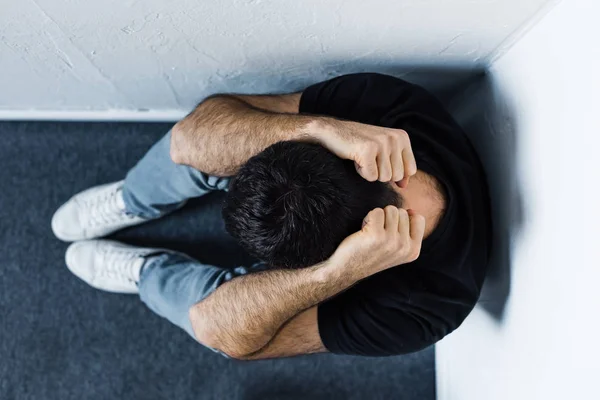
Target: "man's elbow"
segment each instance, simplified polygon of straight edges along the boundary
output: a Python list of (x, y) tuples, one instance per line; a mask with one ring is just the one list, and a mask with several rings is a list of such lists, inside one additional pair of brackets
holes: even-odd
[[(190, 307), (189, 316), (195, 339), (204, 346), (214, 349), (231, 358), (241, 360), (247, 360), (253, 351), (241, 348), (240, 341), (233, 340), (230, 332), (225, 333), (220, 331), (212, 319), (206, 317), (198, 306)], [(229, 340), (223, 340), (225, 335), (229, 336)]]
[(177, 164), (185, 164), (186, 160), (184, 150), (189, 147), (186, 144), (187, 138), (184, 123), (183, 121), (179, 121), (179, 122), (175, 124), (171, 130), (170, 150), (169, 154), (172, 161)]
[(219, 335), (213, 322), (205, 316), (198, 304), (189, 308), (189, 317), (195, 339), (205, 346), (213, 348), (218, 350), (219, 343), (218, 339)]

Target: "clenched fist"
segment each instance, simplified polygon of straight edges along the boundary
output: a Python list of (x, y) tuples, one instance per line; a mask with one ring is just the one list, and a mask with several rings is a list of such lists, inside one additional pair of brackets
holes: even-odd
[(346, 238), (338, 247), (329, 260), (343, 268), (352, 269), (351, 273), (355, 274), (359, 280), (394, 266), (411, 262), (417, 259), (420, 253), (425, 227), (425, 218), (411, 210), (406, 210), (388, 205), (385, 209), (377, 208), (371, 211), (364, 220), (362, 229)]
[(359, 174), (369, 181), (398, 182), (401, 187), (406, 188), (409, 178), (417, 172), (417, 167), (408, 134), (405, 130), (380, 127), (348, 121), (341, 121), (329, 119), (325, 122), (316, 122), (321, 125), (312, 129), (314, 138), (323, 146), (341, 158), (354, 161)]

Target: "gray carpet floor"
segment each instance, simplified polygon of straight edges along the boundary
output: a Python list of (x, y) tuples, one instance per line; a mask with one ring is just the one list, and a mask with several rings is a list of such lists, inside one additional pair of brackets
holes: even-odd
[[(49, 399), (65, 400), (74, 399), (348, 399), (435, 399), (433, 347), (412, 355), (379, 359), (328, 355), (307, 356), (290, 359), (243, 362), (226, 359), (198, 345), (182, 331), (153, 314), (134, 296), (110, 294), (94, 290), (70, 274), (64, 264), (64, 252), (67, 246), (53, 237), (49, 222), (55, 209), (73, 194), (93, 185), (122, 179), (126, 172), (170, 126), (163, 124), (83, 123), (24, 123), (0, 122), (0, 243), (2, 250), (0, 261), (0, 400)], [(186, 252), (203, 261), (225, 266), (235, 265), (248, 260), (224, 231), (220, 216), (221, 194), (213, 194), (190, 204), (170, 217), (115, 234), (116, 239), (130, 243), (165, 247)]]

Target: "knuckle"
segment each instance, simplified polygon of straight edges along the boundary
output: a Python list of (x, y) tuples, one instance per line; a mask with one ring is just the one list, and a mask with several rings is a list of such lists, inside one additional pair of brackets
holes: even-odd
[(399, 146), (401, 140), (398, 135), (394, 134), (390, 134), (387, 139), (389, 144), (394, 147), (398, 147), (398, 144)]
[(410, 247), (409, 256), (410, 261), (414, 261), (415, 260), (419, 257), (421, 251), (421, 247), (420, 245), (416, 245), (410, 246), (410, 243), (409, 245)]
[(395, 235), (388, 233), (390, 232), (382, 232), (382, 238), (384, 241), (382, 245), (386, 252), (393, 252), (397, 250), (397, 239), (393, 236)]
[(384, 143), (390, 145), (396, 142), (396, 135), (395, 135), (391, 132), (387, 132), (383, 137)]
[(374, 232), (370, 232), (368, 236), (365, 239), (366, 244), (370, 247), (376, 246), (378, 242), (377, 237), (377, 233), (375, 230)]
[(400, 129), (398, 130), (397, 131), (397, 137), (404, 140), (409, 140), (409, 136), (406, 130)]
[(376, 143), (378, 151), (383, 151), (389, 148), (390, 146), (389, 140), (387, 136), (388, 135), (383, 134), (385, 135), (380, 135), (380, 136), (376, 138)]
[(385, 247), (387, 243), (386, 238), (385, 231), (382, 229), (378, 229), (373, 232), (373, 240), (379, 243), (383, 242), (384, 247)]
[(420, 252), (420, 247), (419, 249), (413, 250), (410, 255), (410, 261), (414, 261), (419, 258)]

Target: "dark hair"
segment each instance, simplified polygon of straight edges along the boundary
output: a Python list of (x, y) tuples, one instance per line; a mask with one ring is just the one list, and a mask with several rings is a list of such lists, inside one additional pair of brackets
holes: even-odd
[(388, 184), (367, 181), (358, 174), (352, 161), (343, 160), (319, 145), (312, 143), (286, 141), (274, 144), (250, 159), (241, 168), (237, 176), (231, 181), (223, 212), (226, 228), (245, 250), (274, 267), (293, 268), (308, 267), (329, 258), (344, 238), (361, 229), (363, 219), (371, 209), (391, 205), (401, 206), (401, 196)]

